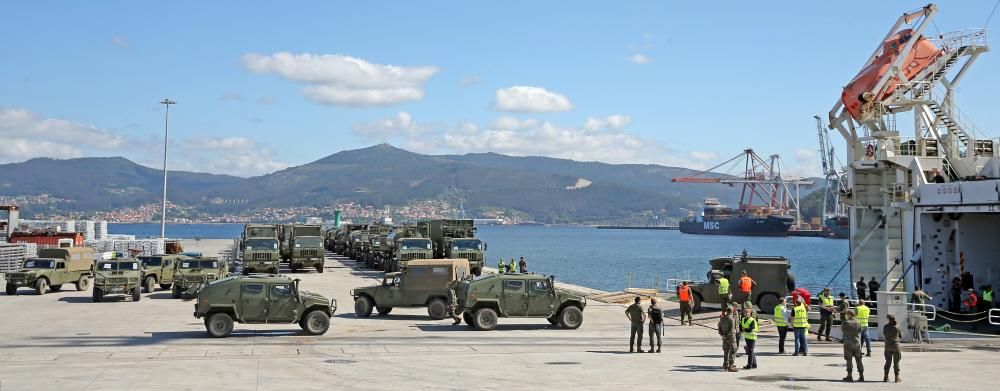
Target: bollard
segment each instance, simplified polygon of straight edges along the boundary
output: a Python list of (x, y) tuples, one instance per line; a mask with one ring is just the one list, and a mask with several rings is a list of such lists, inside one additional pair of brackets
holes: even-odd
[(626, 286), (626, 290), (631, 288), (632, 273), (631, 272), (627, 272), (626, 275), (627, 282)]

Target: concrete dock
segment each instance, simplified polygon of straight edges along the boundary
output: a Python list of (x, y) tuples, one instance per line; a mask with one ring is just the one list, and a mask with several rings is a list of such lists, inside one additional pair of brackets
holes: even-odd
[[(209, 339), (202, 321), (192, 316), (193, 302), (171, 299), (168, 290), (144, 295), (139, 303), (121, 299), (92, 304), (89, 292), (77, 292), (69, 285), (62, 291), (39, 296), (22, 287), (18, 296), (0, 296), (0, 390), (193, 390), (432, 389), (654, 389), (781, 389), (820, 390), (897, 389), (935, 390), (944, 389), (980, 390), (995, 389), (995, 380), (990, 375), (1000, 350), (1000, 338), (971, 336), (942, 339), (931, 345), (904, 345), (901, 384), (882, 383), (882, 343), (875, 343), (873, 357), (865, 359), (867, 382), (863, 385), (841, 383), (845, 370), (841, 344), (810, 340), (809, 357), (777, 356), (775, 329), (763, 328), (758, 350), (759, 369), (731, 373), (721, 372), (721, 340), (712, 326), (678, 326), (676, 304), (668, 302), (663, 354), (628, 354), (628, 326), (622, 305), (589, 301), (581, 329), (565, 330), (550, 326), (544, 319), (501, 319), (496, 331), (478, 332), (465, 325), (452, 326), (450, 320), (432, 321), (423, 309), (396, 309), (387, 317), (356, 318), (349, 289), (382, 281), (379, 273), (363, 270), (353, 261), (330, 255), (325, 273), (299, 273), (302, 288), (337, 299), (339, 307), (326, 336), (308, 336), (296, 325), (237, 325), (233, 336), (226, 339)], [(197, 250), (209, 255), (232, 242), (201, 241)], [(704, 325), (715, 325), (711, 315), (701, 315)]]

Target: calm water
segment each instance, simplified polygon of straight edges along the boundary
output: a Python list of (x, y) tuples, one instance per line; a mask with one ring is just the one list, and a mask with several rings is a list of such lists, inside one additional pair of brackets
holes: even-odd
[[(812, 290), (826, 285), (845, 261), (848, 251), (848, 241), (805, 237), (771, 238), (689, 235), (674, 231), (621, 230), (601, 230), (585, 227), (540, 227), (484, 226), (479, 228), (479, 235), (488, 245), (488, 266), (495, 266), (499, 256), (509, 262), (510, 258), (524, 256), (531, 271), (555, 275), (558, 280), (603, 290), (620, 290), (626, 288), (626, 273), (632, 273), (632, 287), (651, 287), (655, 277), (661, 285), (668, 278), (688, 278), (703, 279), (708, 270), (708, 258), (738, 254), (745, 248), (751, 254), (784, 256), (790, 259), (797, 284)], [(167, 224), (167, 237), (188, 238), (225, 239), (239, 237), (243, 224)], [(159, 236), (159, 224), (109, 224), (109, 233), (136, 235), (141, 238)], [(846, 269), (832, 285), (835, 293), (850, 286)]]

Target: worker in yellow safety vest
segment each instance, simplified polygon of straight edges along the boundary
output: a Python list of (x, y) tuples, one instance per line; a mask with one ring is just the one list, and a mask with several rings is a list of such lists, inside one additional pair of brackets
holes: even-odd
[(755, 343), (757, 338), (758, 326), (757, 320), (751, 313), (750, 309), (747, 307), (744, 311), (744, 315), (741, 321), (741, 327), (742, 335), (745, 341), (745, 348), (747, 356), (747, 365), (742, 368), (746, 369), (753, 369), (757, 368), (757, 364), (755, 354)]
[(871, 311), (870, 309), (863, 300), (859, 300), (859, 304), (855, 309), (857, 314), (856, 319), (861, 327), (861, 336), (862, 342), (866, 347), (866, 356), (871, 357), (871, 340), (868, 329)]
[(773, 309), (774, 317), (774, 322), (777, 328), (779, 335), (779, 354), (785, 354), (785, 342), (788, 329), (788, 324), (790, 320), (790, 312), (787, 306), (786, 299), (782, 298), (779, 304)]
[(835, 310), (834, 305), (834, 300), (829, 287), (825, 287), (819, 296), (820, 302), (820, 324), (817, 336), (818, 340), (822, 340), (825, 330), (826, 341), (831, 341), (830, 334), (832, 330), (832, 324), (833, 314)]
[(807, 337), (809, 328), (808, 317), (809, 306), (805, 302), (803, 297), (800, 296), (796, 298), (797, 302), (793, 310), (792, 322), (795, 344), (794, 342), (795, 350), (793, 356), (801, 355), (806, 356), (808, 355)]
[(720, 308), (727, 308), (730, 300), (730, 283), (727, 277), (720, 273), (716, 273), (716, 279), (718, 286), (718, 292), (720, 299)]

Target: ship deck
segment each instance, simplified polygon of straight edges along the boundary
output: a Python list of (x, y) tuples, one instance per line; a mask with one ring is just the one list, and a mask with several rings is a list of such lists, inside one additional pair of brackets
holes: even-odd
[[(816, 342), (811, 337), (809, 357), (777, 356), (774, 327), (762, 326), (759, 347), (759, 369), (734, 373), (720, 372), (721, 348), (713, 313), (697, 314), (695, 327), (678, 325), (676, 302), (663, 301), (666, 312), (663, 354), (627, 354), (628, 325), (623, 315), (624, 306), (607, 298), (617, 295), (581, 287), (565, 286), (596, 297), (604, 294), (606, 302), (589, 300), (582, 328), (568, 331), (549, 326), (544, 319), (501, 319), (498, 331), (480, 332), (445, 321), (430, 321), (424, 309), (396, 309), (389, 317), (356, 318), (348, 289), (381, 281), (379, 273), (362, 270), (355, 262), (331, 255), (325, 273), (297, 273), (304, 289), (336, 298), (340, 307), (326, 336), (307, 336), (295, 325), (239, 325), (230, 339), (213, 339), (206, 336), (202, 321), (192, 317), (193, 302), (171, 299), (168, 290), (144, 295), (138, 304), (120, 299), (91, 304), (89, 292), (76, 292), (68, 285), (65, 291), (36, 297), (25, 290), (17, 297), (0, 296), (0, 312), (5, 318), (0, 328), (0, 389), (148, 390), (209, 389), (215, 390), (408, 389), (672, 389), (683, 383), (687, 389), (796, 389), (857, 390), (858, 385), (840, 383), (844, 373), (841, 344)], [(953, 334), (932, 345), (904, 345), (902, 366), (906, 389), (995, 389), (995, 379), (984, 375), (1000, 349), (1000, 338)], [(874, 343), (874, 357), (865, 359), (869, 380), (881, 380), (882, 343)], [(233, 241), (185, 243), (185, 249), (211, 254)]]

